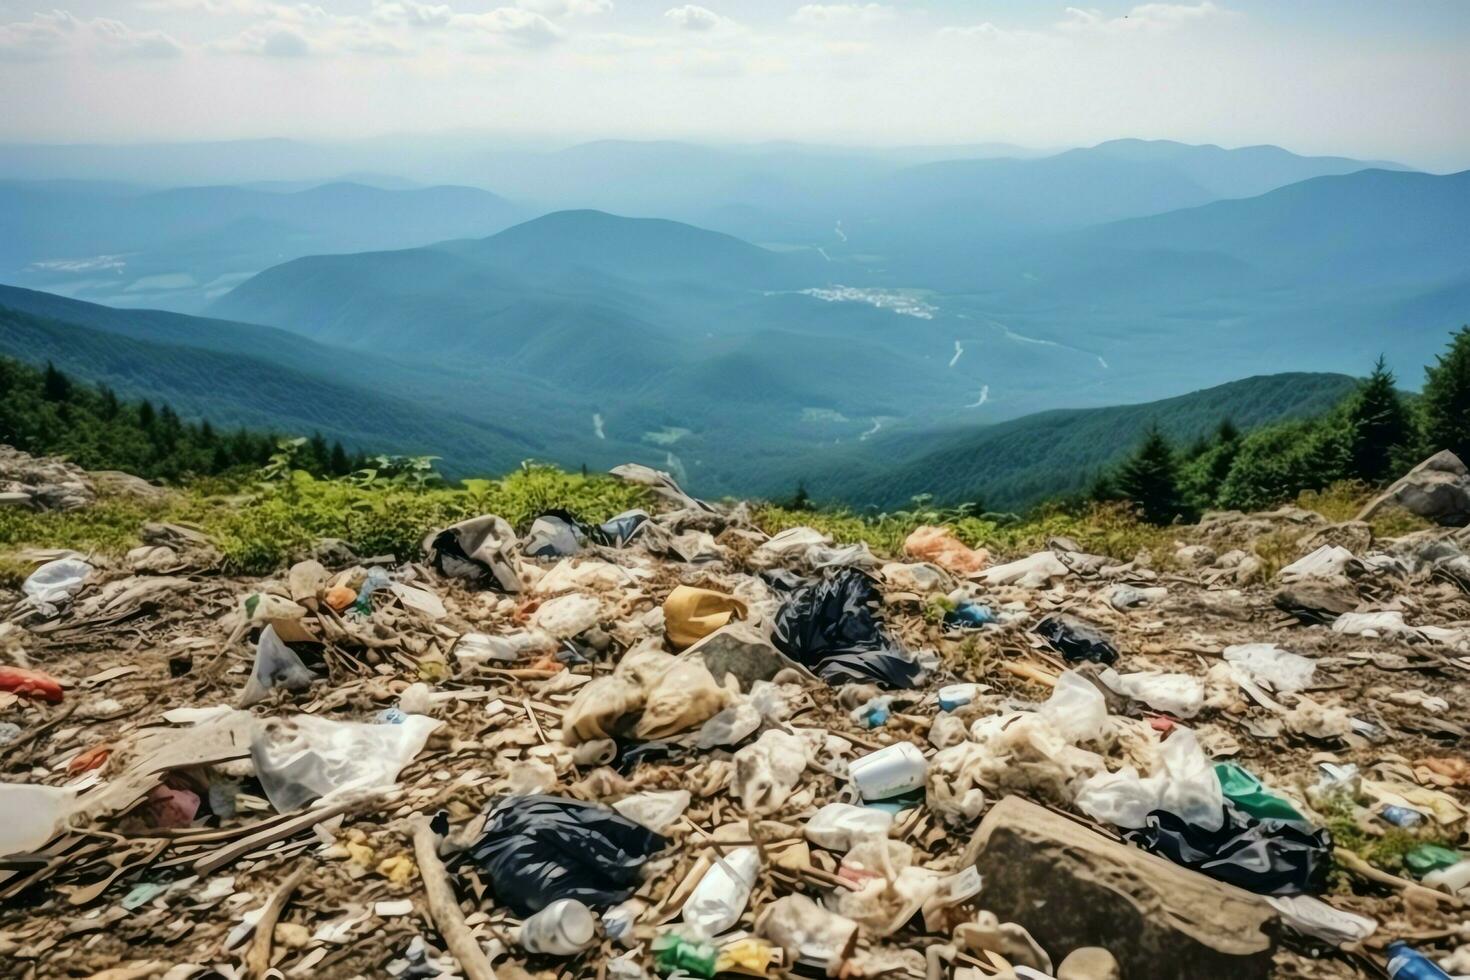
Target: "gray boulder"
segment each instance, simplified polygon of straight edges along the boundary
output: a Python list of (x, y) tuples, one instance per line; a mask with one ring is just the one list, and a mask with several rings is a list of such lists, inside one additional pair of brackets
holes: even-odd
[(1443, 450), (1418, 465), (1367, 505), (1358, 516), (1357, 520), (1366, 520), (1390, 507), (1397, 507), (1444, 526), (1462, 527), (1470, 523), (1470, 469), (1450, 450)]

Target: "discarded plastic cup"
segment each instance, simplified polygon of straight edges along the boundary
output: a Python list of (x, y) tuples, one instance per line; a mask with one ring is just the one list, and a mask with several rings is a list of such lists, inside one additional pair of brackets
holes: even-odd
[(923, 788), (928, 764), (919, 749), (910, 742), (899, 742), (855, 760), (849, 765), (849, 776), (864, 800), (884, 800)]
[(519, 944), (529, 952), (565, 956), (571, 956), (587, 948), (595, 941), (597, 918), (585, 904), (575, 899), (561, 899), (550, 904), (524, 921), (519, 931)]

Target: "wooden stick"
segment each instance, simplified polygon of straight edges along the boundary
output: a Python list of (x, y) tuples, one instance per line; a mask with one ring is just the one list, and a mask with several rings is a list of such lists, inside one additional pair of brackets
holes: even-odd
[(1053, 687), (1057, 682), (1057, 678), (1038, 667), (1027, 663), (1011, 662), (1005, 662), (1002, 666), (1008, 672), (1018, 677)]
[(451, 955), (455, 957), (468, 980), (497, 980), (493, 967), (466, 923), (442, 862), (437, 853), (437, 840), (428, 818), (419, 813), (411, 820), (415, 856), (424, 885), (429, 912)]
[(303, 862), (273, 893), (255, 927), (255, 931), (244, 961), (245, 974), (254, 980), (263, 980), (270, 967), (273, 932), (281, 913), (295, 891), (312, 867), (310, 863)]
[(1335, 847), (1334, 852), (1334, 859), (1349, 870), (1367, 879), (1405, 893), (1433, 899), (1436, 903), (1454, 908), (1464, 907), (1464, 902), (1456, 897), (1375, 868), (1355, 852), (1343, 847)]
[[(356, 807), (363, 800), (350, 800), (312, 810), (281, 823), (276, 823), (220, 849), (209, 852), (195, 861), (194, 870), (197, 875), (204, 876), (261, 847), (293, 835)], [(382, 804), (383, 798), (378, 796), (377, 803)]]

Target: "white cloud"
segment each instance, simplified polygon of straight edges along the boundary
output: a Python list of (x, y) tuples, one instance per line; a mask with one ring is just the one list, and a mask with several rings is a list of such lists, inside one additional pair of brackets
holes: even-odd
[(293, 27), (275, 23), (269, 23), (248, 28), (232, 38), (217, 43), (212, 47), (220, 52), (286, 58), (306, 57), (313, 53), (313, 46), (301, 32)]
[(1059, 29), (1071, 32), (1097, 32), (1114, 34), (1131, 33), (1162, 33), (1223, 14), (1224, 9), (1209, 0), (1195, 4), (1147, 3), (1133, 7), (1127, 14), (1109, 18), (1096, 9), (1068, 7), (1066, 19), (1058, 24)]
[(182, 46), (169, 35), (159, 30), (139, 31), (117, 20), (105, 18), (80, 19), (67, 11), (56, 10), (49, 13), (35, 13), (30, 20), (0, 24), (0, 61), (28, 61), (79, 55), (107, 58), (175, 58), (182, 53)]
[(453, 10), (448, 5), (419, 3), (414, 0), (393, 0), (375, 4), (371, 17), (375, 22), (395, 26), (435, 28), (447, 27), (454, 15)]
[(612, 0), (517, 0), (518, 7), (552, 18), (596, 15), (610, 12), (614, 6)]
[(831, 26), (869, 25), (891, 20), (896, 16), (896, 9), (877, 3), (862, 4), (808, 4), (799, 8), (791, 17), (793, 23), (812, 27)]
[[(450, 5), (410, 0), (377, 0), (366, 16), (334, 14), (308, 3), (289, 5), (250, 0), (151, 0), (151, 2), (204, 3), (210, 12), (238, 14), (247, 12), (262, 19), (229, 39), (211, 45), (213, 50), (230, 53), (285, 57), (350, 53), (389, 56), (407, 55), (426, 46), (457, 43), (466, 50), (477, 52), (547, 47), (563, 39), (564, 31), (546, 15), (518, 6), (505, 6), (478, 13), (457, 13)], [(564, 10), (591, 10), (598, 0), (564, 0)]]
[(1048, 41), (1051, 36), (1033, 31), (1002, 28), (991, 22), (984, 22), (973, 25), (947, 26), (938, 31), (941, 37), (970, 39), (983, 43), (1014, 45)]
[(450, 27), (454, 31), (481, 41), (504, 42), (518, 47), (533, 48), (549, 46), (562, 39), (564, 31), (544, 15), (523, 9), (503, 7), (485, 13), (455, 15), (450, 22)]
[(664, 16), (682, 30), (694, 32), (709, 32), (729, 30), (737, 26), (734, 21), (705, 8), (691, 3), (665, 11)]

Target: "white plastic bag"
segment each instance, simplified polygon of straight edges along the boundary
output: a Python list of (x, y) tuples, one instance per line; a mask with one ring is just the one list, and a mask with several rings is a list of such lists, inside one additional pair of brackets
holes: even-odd
[(845, 852), (858, 840), (869, 837), (886, 837), (893, 823), (893, 815), (884, 810), (841, 803), (829, 803), (821, 808), (808, 820), (803, 829), (804, 834), (809, 841), (825, 849)]
[(571, 593), (545, 601), (532, 616), (532, 624), (558, 638), (571, 638), (598, 624), (601, 611), (601, 603), (595, 597), (580, 593)]
[(1311, 685), (1315, 670), (1315, 660), (1288, 652), (1271, 643), (1252, 643), (1226, 647), (1223, 652), (1224, 659), (1247, 673), (1254, 681), (1267, 683), (1277, 693), (1290, 693), (1299, 691)]
[(294, 692), (305, 691), (316, 677), (286, 644), (278, 638), (273, 626), (266, 626), (262, 631), (258, 640), (255, 660), (252, 672), (242, 692), (239, 703), (241, 707), (248, 707), (264, 699), (268, 691), (278, 686), (283, 686)]
[(718, 859), (702, 878), (684, 905), (682, 915), (684, 922), (705, 936), (717, 936), (731, 929), (737, 922), (747, 906), (756, 876), (760, 867), (760, 853), (758, 848), (749, 846), (738, 848)]
[(48, 616), (56, 614), (57, 607), (69, 601), (83, 586), (93, 567), (79, 558), (62, 558), (44, 563), (23, 581), (22, 590), (43, 614)]
[(1074, 801), (1078, 808), (1095, 819), (1124, 828), (1139, 828), (1145, 826), (1147, 814), (1155, 810), (1167, 810), (1192, 824), (1218, 831), (1224, 820), (1224, 796), (1210, 761), (1199, 746), (1194, 731), (1177, 727), (1160, 748), (1161, 771), (1142, 779), (1133, 767), (1125, 767), (1115, 773), (1097, 773), (1083, 782)]
[(1094, 685), (1075, 671), (1063, 671), (1051, 695), (1038, 711), (1063, 737), (1073, 744), (1086, 741), (1095, 741), (1103, 736), (1108, 716), (1106, 699)]
[(409, 714), (401, 724), (371, 724), (329, 720), (309, 715), (298, 715), (290, 718), (270, 719), (258, 729), (251, 743), (251, 755), (259, 782), (278, 813), (292, 812), (311, 802), (336, 799), (354, 792), (373, 790), (393, 785), (400, 770), (422, 750), (430, 734), (441, 724), (437, 719)]
[(1145, 672), (1120, 674), (1109, 668), (1099, 674), (1102, 681), (1112, 690), (1141, 702), (1156, 710), (1183, 719), (1193, 718), (1203, 708), (1205, 696), (1204, 683), (1190, 674)]
[(1160, 802), (1162, 807), (1191, 823), (1212, 831), (1221, 828), (1224, 818), (1224, 795), (1210, 760), (1200, 747), (1193, 730), (1176, 727), (1163, 744), (1161, 752), (1166, 781)]
[(1103, 772), (1092, 776), (1083, 783), (1074, 802), (1079, 810), (1098, 821), (1127, 829), (1145, 827), (1147, 815), (1160, 807), (1164, 779), (1160, 777), (1141, 778), (1133, 767), (1127, 766), (1115, 773)]

